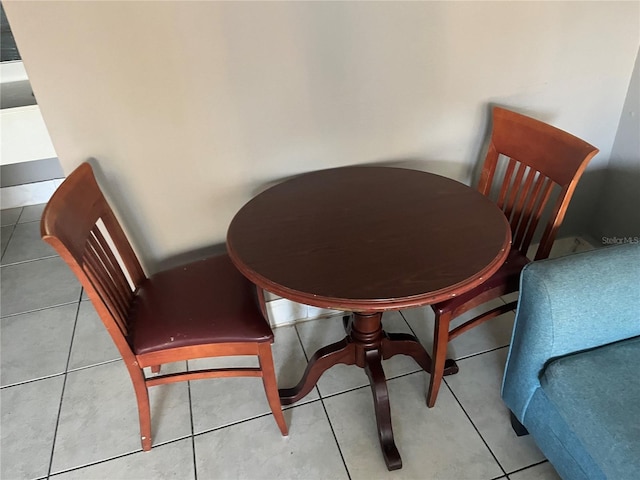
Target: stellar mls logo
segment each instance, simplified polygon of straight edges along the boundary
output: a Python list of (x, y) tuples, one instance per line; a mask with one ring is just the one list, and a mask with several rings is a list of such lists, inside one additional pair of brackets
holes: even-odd
[(640, 241), (640, 237), (636, 236), (630, 237), (606, 237), (602, 236), (602, 245), (629, 244), (638, 244)]

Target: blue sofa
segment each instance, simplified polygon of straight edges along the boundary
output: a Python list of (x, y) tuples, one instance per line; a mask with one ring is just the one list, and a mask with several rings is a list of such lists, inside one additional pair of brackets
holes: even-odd
[(640, 480), (640, 244), (625, 244), (528, 264), (521, 276), (519, 304), (502, 387), (502, 398), (512, 413), (512, 423), (517, 434), (530, 433), (539, 447), (563, 479)]

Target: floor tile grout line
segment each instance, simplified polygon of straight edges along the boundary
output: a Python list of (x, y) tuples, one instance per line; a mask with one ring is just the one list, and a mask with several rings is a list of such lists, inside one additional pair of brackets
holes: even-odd
[[(306, 403), (312, 403), (316, 401), (320, 400), (328, 419), (328, 413), (325, 404), (322, 400), (325, 398), (329, 398), (333, 397), (359, 389), (366, 388), (366, 384), (362, 386), (358, 387), (342, 392), (341, 392), (324, 397), (319, 397), (321, 398)], [(89, 368), (106, 363), (110, 363), (115, 362), (121, 359), (115, 359), (110, 361), (104, 362), (100, 364), (91, 365), (74, 370), (67, 370), (67, 374), (69, 371), (76, 371), (76, 370)], [(416, 371), (414, 372), (410, 372), (399, 375), (395, 377), (389, 379), (395, 378), (399, 378), (421, 372), (420, 371)], [(162, 444), (158, 444), (158, 446), (184, 439), (188, 438), (190, 436), (185, 436), (185, 437), (169, 441)], [(303, 349), (305, 357), (307, 356), (301, 341), (299, 332), (296, 330), (297, 335)], [(138, 451), (134, 451), (123, 455), (119, 455), (112, 458), (118, 458), (124, 456), (130, 455), (135, 453)], [(192, 441), (192, 446), (195, 441), (194, 437), (193, 422), (192, 424), (192, 435), (191, 433)], [(244, 421), (249, 421), (262, 416), (267, 416), (271, 414), (267, 413)], [(106, 460), (102, 460), (94, 463), (90, 465), (92, 465), (105, 462), (111, 459)], [(536, 465), (530, 465), (532, 466), (525, 467), (520, 470), (525, 470)], [(332, 431), (337, 443), (337, 439), (335, 436), (335, 432), (333, 431), (333, 427), (331, 424)], [(471, 356), (475, 356), (489, 352), (482, 352)], [(230, 424), (220, 428), (226, 428), (235, 424)], [(76, 326), (74, 326), (74, 332), (77, 325), (78, 320), (76, 317)], [(76, 470), (83, 467), (72, 468), (71, 470)], [(64, 472), (56, 472), (55, 476), (56, 475)], [(195, 460), (195, 447), (194, 449), (194, 462)], [(497, 347), (495, 350), (505, 347)], [(206, 432), (201, 432), (200, 434), (208, 433)], [(191, 399), (190, 401), (190, 409), (191, 407)], [(192, 423), (193, 421), (193, 417), (191, 417)], [(544, 461), (539, 463), (546, 463)], [(68, 357), (68, 363), (70, 360)], [(294, 406), (290, 408), (296, 408)], [(342, 457), (342, 452), (340, 452), (340, 453)], [(244, 423), (242, 422), (236, 422), (239, 423)], [(89, 466), (88, 464), (84, 467)], [(500, 478), (505, 478), (503, 477), (497, 477)], [(218, 430), (217, 428), (213, 430)], [(339, 450), (340, 448), (338, 443)], [(329, 421), (331, 423), (330, 418)], [(344, 456), (343, 461), (344, 463)], [(82, 296), (82, 291), (81, 294)], [(345, 466), (346, 468), (346, 463)]]
[[(94, 364), (67, 370), (67, 371), (44, 377), (37, 378), (14, 384), (2, 386), (1, 389), (10, 388), (40, 381), (51, 378), (60, 377), (69, 373), (75, 373), (81, 371), (114, 363), (122, 362), (121, 358), (114, 359)], [(233, 426), (267, 416), (271, 415), (270, 411), (260, 414), (214, 428), (195, 433), (195, 429), (192, 429), (192, 435), (196, 436)], [(317, 398), (304, 401), (305, 402), (294, 405), (286, 406), (285, 409), (288, 410), (320, 401), (320, 397)], [(325, 398), (330, 398), (338, 395), (362, 388), (366, 386), (361, 386), (350, 390), (329, 395)]]
[(16, 224), (18, 224), (24, 213), (24, 206), (23, 206), (20, 212), (16, 221)]
[(414, 330), (410, 323), (405, 316), (403, 311), (401, 310), (399, 310), (400, 316), (402, 317), (409, 328), (409, 329), (415, 338), (417, 338), (421, 345), (422, 343), (420, 340), (420, 339)]
[[(303, 352), (303, 354), (308, 365), (309, 360), (310, 358), (308, 355), (298, 329), (297, 325), (294, 324), (294, 328), (297, 336), (298, 338), (299, 344)], [(320, 398), (321, 400), (322, 396), (320, 390), (318, 387), (317, 382), (313, 389), (317, 392), (319, 400)], [(307, 402), (305, 403), (309, 403), (311, 402)]]
[(445, 378), (445, 383), (447, 387), (458, 404), (484, 444), (488, 450), (491, 455), (494, 459), (502, 472), (503, 472), (503, 476), (507, 476), (507, 472), (497, 458), (493, 451), (488, 444), (477, 427), (459, 399), (453, 390), (448, 384)]
[(303, 352), (304, 357), (307, 362), (309, 361), (309, 357), (308, 356), (298, 329), (298, 325), (294, 324), (294, 329), (299, 342), (299, 344)]
[[(193, 411), (192, 399), (191, 386), (191, 381), (187, 381), (187, 389), (189, 406), (191, 438), (192, 453), (192, 457), (194, 472), (194, 480), (197, 480), (198, 476), (195, 446), (194, 426)], [(189, 371), (189, 359), (186, 362), (186, 370)]]
[[(320, 396), (321, 399), (325, 399), (332, 398), (344, 394), (353, 392), (359, 390), (368, 388), (370, 386), (365, 384), (356, 387), (352, 387), (348, 389), (333, 393), (328, 394), (324, 394)], [(427, 375), (431, 375), (427, 372), (418, 367), (415, 371), (406, 372), (392, 376), (387, 377), (387, 381), (390, 381), (413, 375), (415, 375), (423, 373)], [(484, 352), (460, 359), (456, 359), (456, 361), (475, 357), (486, 353), (490, 353), (501, 349), (509, 346), (504, 347), (498, 347), (490, 351)]]
[(62, 303), (34, 309), (21, 312), (12, 313), (7, 315), (1, 315), (0, 319), (11, 318), (19, 315), (28, 314), (34, 313), (46, 310), (63, 306), (72, 305), (79, 301), (77, 300), (73, 300), (71, 301)]
[(40, 257), (31, 259), (22, 260), (0, 265), (0, 267), (4, 268), (5, 267), (9, 267), (21, 265), (31, 263), (38, 261), (43, 260), (59, 257), (60, 256), (54, 253), (53, 254)]
[(44, 478), (51, 480), (55, 479), (57, 476), (87, 468), (104, 463), (117, 459), (126, 457), (142, 451), (134, 451), (112, 457), (89, 463), (66, 469), (61, 470), (51, 474), (47, 477)]
[(24, 206), (15, 206), (17, 207), (13, 207), (2, 209), (0, 210), (2, 211), (15, 210), (20, 209), (20, 212), (17, 216), (15, 222), (12, 223), (7, 225), (1, 225), (4, 226), (16, 225), (24, 210)]
[[(414, 336), (417, 338), (417, 337), (414, 332), (406, 318), (403, 314), (401, 310), (398, 310), (398, 312), (405, 323)], [(382, 320), (384, 320), (384, 316), (383, 315)]]
[[(50, 477), (43, 477), (43, 479), (51, 478), (55, 478), (56, 476), (71, 472), (80, 470), (104, 463), (145, 452), (140, 448), (139, 449), (119, 454), (103, 459), (94, 461), (58, 471), (50, 475)], [(153, 447), (161, 447), (189, 439), (190, 435), (185, 435), (180, 437), (158, 443)]]
[[(54, 376), (59, 376), (64, 375), (65, 377), (62, 390), (60, 404), (55, 429), (50, 462), (49, 469), (47, 476), (42, 478), (48, 478), (68, 472), (78, 470), (135, 454), (143, 452), (142, 449), (136, 450), (104, 459), (57, 472), (51, 473), (54, 450), (55, 450), (55, 444), (64, 394), (68, 372), (69, 373), (85, 370), (94, 367), (121, 361), (121, 358), (106, 361), (91, 365), (70, 370), (68, 367), (70, 362), (72, 349), (79, 316), (79, 310), (82, 303), (82, 288), (79, 300), (77, 300), (78, 306), (76, 312), (76, 318), (72, 335), (72, 340), (69, 349), (69, 353), (64, 374), (59, 374)], [(192, 439), (192, 449), (193, 447), (193, 422), (191, 428), (191, 434), (156, 444), (157, 447), (169, 444), (190, 438)], [(189, 405), (191, 411), (191, 403), (190, 390), (188, 390), (189, 394)]]
[[(485, 351), (473, 353), (472, 354), (464, 355), (454, 359), (456, 362), (473, 358), (478, 356), (497, 351), (504, 348), (509, 347), (509, 342), (505, 345), (497, 346)], [(415, 337), (420, 341), (420, 339), (411, 326), (411, 325), (407, 320), (402, 311), (400, 311), (401, 316), (402, 316), (412, 332)], [(506, 304), (502, 298), (502, 297), (499, 298)]]
[[(154, 444), (154, 447), (171, 443), (178, 440), (182, 440), (191, 437), (195, 437), (221, 430), (248, 422), (271, 415), (271, 412), (265, 412), (260, 414), (227, 424), (201, 431), (196, 433), (194, 427), (192, 429), (192, 434), (180, 437), (180, 438), (156, 444)], [(119, 362), (122, 359), (113, 360), (74, 370), (70, 370), (66, 373), (78, 372), (77, 371), (107, 364)], [(303, 405), (319, 402), (322, 399), (318, 398), (317, 399), (309, 400), (299, 404), (290, 406), (286, 409), (296, 408)], [(104, 462), (105, 461), (138, 452), (138, 449), (136, 451), (121, 455), (118, 455), (108, 459), (95, 462), (90, 465)], [(55, 376), (60, 376), (64, 374), (59, 374)], [(55, 472), (57, 474), (63, 472)], [(73, 470), (78, 469), (74, 467)], [(191, 406), (191, 400), (190, 402), (190, 408)], [(90, 466), (88, 464), (84, 466)]]
[[(211, 433), (235, 426), (272, 415), (273, 414), (269, 411), (250, 417), (239, 420), (223, 425), (216, 427), (211, 428), (195, 433), (193, 433), (193, 437), (196, 437)], [(307, 405), (311, 403), (319, 402), (321, 398), (319, 398), (300, 405), (296, 405), (290, 408), (296, 408), (303, 405)]]
[(322, 398), (320, 398), (320, 404), (321, 404), (329, 425), (335, 442), (339, 453), (347, 474), (347, 479), (351, 480), (351, 475), (349, 471), (347, 463), (343, 453), (332, 423), (325, 404)]
[(0, 255), (0, 262), (1, 262), (12, 238), (15, 231), (15, 229), (16, 225), (11, 225), (7, 226), (2, 226), (2, 228), (11, 227), (11, 231), (9, 235), (9, 239), (2, 250), (1, 254)]
[[(194, 443), (194, 463), (195, 461), (195, 438), (200, 436), (219, 431), (259, 419), (272, 416), (272, 412), (265, 412), (265, 413), (233, 422), (228, 424), (217, 427), (207, 429), (197, 433), (194, 431), (192, 436)], [(320, 403), (329, 423), (329, 426), (339, 452), (346, 472), (349, 479), (351, 479), (351, 475), (349, 472), (346, 461), (334, 430), (325, 405), (322, 398), (316, 398), (316, 399), (307, 401), (307, 402), (297, 405), (293, 405), (288, 408), (288, 410), (312, 404), (313, 403)], [(349, 392), (343, 392), (330, 396), (333, 397)], [(357, 387), (361, 389), (365, 387)]]
[(67, 372), (60, 372), (57, 373), (40, 377), (5, 385), (0, 386), (0, 390), (3, 389), (7, 389), (20, 386), (45, 380), (62, 376)]
[[(370, 385), (366, 385), (366, 384), (329, 394), (321, 394), (318, 388), (319, 398), (322, 399), (326, 399), (347, 393), (366, 388)], [(472, 354), (455, 359), (456, 361), (460, 360), (464, 360), (496, 351), (508, 347), (509, 345), (495, 347), (489, 350)], [(416, 370), (395, 375), (387, 378), (388, 381), (397, 379), (416, 374), (423, 373), (429, 374), (430, 373), (423, 370), (418, 366)], [(308, 361), (308, 356), (301, 339), (298, 331), (296, 327), (296, 331), (305, 357)], [(405, 321), (413, 333), (413, 330), (405, 318)], [(400, 312), (403, 319), (404, 315)], [(318, 400), (313, 400), (314, 402)]]
[(8, 227), (12, 227), (18, 224), (16, 223), (18, 222), (10, 222), (12, 223), (2, 224), (0, 226), (1, 228)]
[(0, 390), (1, 389), (9, 388), (19, 386), (36, 382), (65, 375), (65, 373), (71, 373), (89, 369), (95, 367), (101, 366), (122, 361), (122, 358), (116, 358), (114, 359), (107, 360), (87, 365), (73, 368), (69, 368), (65, 371), (53, 374), (35, 378), (0, 386)]
[[(298, 325), (294, 323), (294, 330), (298, 339), (300, 348), (301, 348), (306, 361), (308, 366), (308, 364), (310, 358), (308, 355), (298, 329)], [(313, 390), (317, 392), (319, 398), (321, 398), (322, 397), (319, 389), (316, 383)]]
[[(345, 469), (345, 471), (349, 480), (352, 478), (346, 461), (329, 415), (324, 400), (331, 398), (357, 390), (364, 389), (368, 385), (364, 385), (340, 392), (324, 396), (316, 385), (315, 387), (319, 395), (319, 400), (329, 424), (332, 434)], [(297, 327), (295, 327), (296, 332), (305, 357), (309, 362), (309, 357), (304, 346)], [(404, 322), (408, 324), (405, 318)], [(418, 372), (412, 372), (407, 375)]]
[(456, 363), (458, 361), (466, 360), (483, 355), (490, 353), (495, 352), (502, 349), (507, 348), (511, 345), (507, 344), (506, 345), (498, 346), (485, 351), (475, 353), (460, 357), (455, 359)]
[(16, 223), (16, 227), (18, 225), (27, 225), (33, 223), (41, 223), (41, 219), (38, 219), (34, 220), (30, 220), (22, 222), (20, 222), (20, 221)]
[(9, 227), (13, 227), (17, 225), (17, 222), (10, 222), (12, 223), (2, 224), (1, 223), (0, 228)]
[(42, 221), (40, 219), (24, 222), (20, 222), (21, 217), (24, 213), (24, 207), (20, 207), (22, 209), (15, 223), (8, 225), (2, 225), (3, 228), (8, 226), (12, 226), (12, 228), (9, 240), (1, 253), (0, 258), (0, 267), (17, 265), (30, 262), (37, 260), (49, 258), (53, 257), (58, 255), (54, 253), (52, 255), (29, 260), (14, 262), (6, 264), (2, 264), (2, 260), (12, 238), (18, 225), (26, 225), (30, 223), (34, 223)]
[[(334, 397), (343, 394), (370, 387), (370, 385), (366, 384), (355, 387), (352, 387), (341, 391), (324, 395), (317, 386), (315, 387), (318, 391), (319, 399), (326, 399)], [(387, 377), (387, 381), (396, 379), (415, 374), (422, 372), (426, 373), (418, 365), (415, 370), (396, 375), (389, 377)], [(296, 327), (296, 332), (298, 336), (304, 355), (308, 363), (308, 356), (306, 350), (300, 337), (299, 333)]]
[(31, 220), (22, 222), (18, 221), (14, 223), (6, 225), (1, 225), (1, 227), (7, 227), (11, 226), (16, 227), (20, 225), (26, 225), (34, 223), (40, 223), (41, 221), (41, 219), (37, 219), (35, 220)]
[(524, 471), (546, 463), (550, 463), (547, 458), (536, 463), (523, 467), (507, 473), (507, 476), (510, 475)]
[(108, 360), (106, 360), (88, 365), (77, 367), (67, 369), (67, 373), (77, 372), (80, 371), (113, 363), (121, 362), (122, 361), (123, 363), (123, 359), (120, 357), (121, 358), (116, 358)]
[[(251, 421), (256, 419), (265, 417), (271, 415), (271, 412), (266, 412), (261, 414), (234, 422), (221, 426), (205, 430), (201, 432), (196, 433), (193, 430), (194, 443), (195, 441), (195, 437), (237, 425)], [(297, 405), (286, 406), (283, 410), (290, 410), (297, 407), (321, 401), (320, 394), (318, 390), (318, 398), (313, 400), (306, 401)], [(308, 357), (299, 333), (294, 323), (293, 327), (306, 360), (308, 361)], [(194, 456), (195, 454), (195, 447), (194, 449)]]
[[(349, 480), (351, 480), (351, 475), (348, 468), (346, 461), (335, 432), (333, 425), (331, 421), (320, 391), (316, 384), (314, 388), (318, 394), (320, 403), (322, 407), (328, 422), (335, 442)], [(294, 326), (295, 331), (298, 338), (300, 347), (302, 348), (303, 354), (307, 362), (309, 362), (309, 357), (303, 343), (302, 339), (298, 330), (297, 326)], [(313, 402), (309, 402), (304, 405), (311, 403)]]
[[(344, 394), (351, 393), (355, 391), (370, 388), (370, 384), (366, 384), (355, 387), (352, 387), (348, 389), (333, 393), (320, 396), (320, 399), (327, 399), (335, 397)], [(388, 382), (394, 380), (413, 375), (424, 373), (429, 374), (423, 370), (419, 368), (414, 371), (407, 372), (385, 378)]]
[(65, 390), (66, 388), (68, 367), (70, 362), (73, 345), (79, 316), (80, 306), (80, 301), (77, 301), (76, 311), (74, 325), (71, 336), (71, 340), (67, 357), (60, 398), (52, 442), (51, 448), (51, 452), (47, 474), (47, 478), (51, 477), (51, 472), (55, 451), (57, 437)]

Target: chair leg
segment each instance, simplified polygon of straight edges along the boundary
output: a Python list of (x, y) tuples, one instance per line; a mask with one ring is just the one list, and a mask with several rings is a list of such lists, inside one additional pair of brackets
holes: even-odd
[(151, 371), (153, 374), (157, 374), (160, 373), (161, 367), (161, 365), (153, 365), (155, 366), (151, 366)]
[(436, 399), (438, 395), (444, 373), (448, 342), (449, 338), (449, 326), (451, 318), (450, 313), (440, 315), (436, 312), (432, 358), (432, 367), (427, 397), (427, 405), (430, 409), (435, 406)]
[(280, 400), (275, 372), (275, 368), (270, 343), (259, 343), (259, 361), (262, 372), (262, 378), (267, 399), (277, 424), (283, 436), (288, 436), (288, 428), (283, 413)]
[(151, 425), (151, 416), (148, 389), (145, 381), (144, 372), (136, 366), (128, 366), (128, 368), (132, 381), (136, 397), (139, 415), (140, 433), (142, 448), (144, 451), (148, 451), (152, 448)]
[(510, 410), (510, 419), (512, 428), (518, 437), (526, 435), (530, 434), (529, 433), (525, 426), (518, 420), (514, 414)]

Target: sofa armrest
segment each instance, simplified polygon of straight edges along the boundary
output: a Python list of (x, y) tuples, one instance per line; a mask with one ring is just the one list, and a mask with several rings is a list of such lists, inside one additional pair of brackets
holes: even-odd
[(502, 398), (521, 423), (529, 402), (535, 391), (540, 386), (539, 377), (546, 363), (551, 359), (635, 336), (640, 335), (640, 244), (626, 244), (570, 255), (565, 257), (534, 262), (526, 266), (521, 274), (519, 303), (502, 388)]

